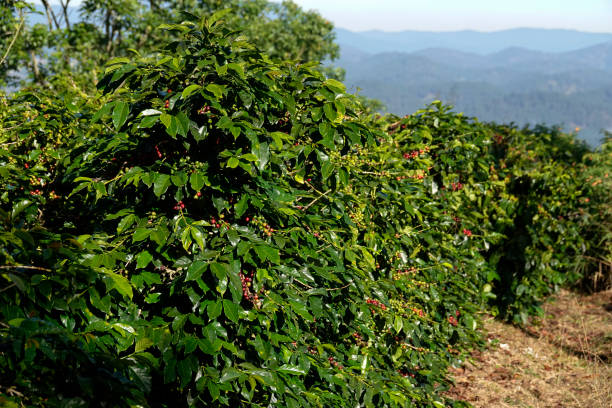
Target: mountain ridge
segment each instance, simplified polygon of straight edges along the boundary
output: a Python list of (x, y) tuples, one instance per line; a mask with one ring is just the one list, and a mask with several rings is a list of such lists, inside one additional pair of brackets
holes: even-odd
[(408, 53), (388, 51), (370, 54), (352, 46), (341, 47), (341, 58), (333, 63), (346, 69), (346, 83), (351, 90), (360, 89), (363, 95), (381, 100), (388, 107), (388, 111), (400, 115), (416, 111), (435, 99), (454, 105), (457, 110), (485, 121), (512, 122), (520, 125), (541, 123), (565, 125), (566, 130), (572, 130), (577, 127), (583, 129), (580, 136), (592, 145), (597, 145), (601, 136), (600, 129), (612, 129), (612, 86), (612, 41), (576, 50), (561, 52), (545, 52), (516, 47), (509, 47), (486, 55), (446, 48), (430, 48)]
[(574, 30), (558, 29), (519, 28), (486, 32), (467, 30), (442, 32), (438, 31), (424, 31), (408, 30), (392, 32), (387, 32), (379, 30), (361, 31), (353, 31), (341, 28), (335, 30), (337, 42), (342, 46), (350, 45), (368, 53), (377, 53), (385, 51), (411, 52), (426, 48), (441, 47), (482, 54), (490, 53), (514, 46), (545, 52), (563, 52), (576, 50), (602, 43), (612, 41), (612, 33), (593, 33)]

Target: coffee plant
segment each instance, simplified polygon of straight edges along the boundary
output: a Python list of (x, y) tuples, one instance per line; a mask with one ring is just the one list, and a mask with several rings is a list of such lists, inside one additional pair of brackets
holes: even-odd
[(519, 129), (509, 126), (479, 123), (437, 103), (404, 118), (366, 115), (359, 99), (347, 93), (343, 83), (323, 76), (315, 63), (299, 64), (272, 60), (219, 21), (222, 13), (159, 27), (173, 40), (157, 53), (110, 60), (94, 98), (73, 88), (56, 95), (28, 88), (0, 100), (0, 244), (0, 370), (2, 401), (9, 406), (128, 406), (437, 407), (466, 405), (441, 396), (449, 385), (447, 366), (461, 363), (468, 351), (481, 344), (478, 313), (488, 311), (519, 323), (538, 311), (540, 303), (554, 290), (589, 277), (595, 264), (577, 266), (576, 259), (609, 259), (609, 241), (601, 241), (595, 225), (609, 215), (609, 193), (593, 181), (609, 163), (609, 151), (590, 152), (572, 137), (550, 128)]

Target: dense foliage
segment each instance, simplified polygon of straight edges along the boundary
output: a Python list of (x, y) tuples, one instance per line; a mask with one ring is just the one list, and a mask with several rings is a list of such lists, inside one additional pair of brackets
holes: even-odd
[[(333, 24), (314, 11), (306, 11), (291, 1), (245, 0), (85, 0), (76, 6), (72, 0), (41, 1), (5, 0), (0, 5), (0, 52), (11, 49), (4, 60), (0, 54), (0, 85), (23, 83), (25, 79), (36, 84), (57, 89), (76, 87), (89, 91), (97, 82), (106, 62), (111, 58), (129, 56), (134, 49), (143, 55), (154, 53), (161, 44), (177, 39), (171, 32), (156, 29), (160, 24), (182, 19), (185, 14), (209, 15), (215, 12), (223, 12), (226, 26), (239, 31), (251, 42), (273, 59), (302, 62), (327, 60), (332, 61), (339, 56), (339, 47), (334, 42)], [(344, 72), (338, 68), (319, 68), (328, 75), (341, 78)]]
[(554, 288), (587, 278), (598, 262), (576, 262), (590, 258), (609, 263), (610, 245), (596, 230), (610, 221), (609, 190), (604, 188), (610, 149), (591, 153), (570, 136), (547, 128), (523, 129), (477, 122), (437, 103), (404, 118), (369, 116), (342, 84), (319, 73), (316, 64), (274, 61), (221, 22), (223, 13), (160, 28), (160, 37), (173, 39), (161, 51), (110, 60), (93, 97), (73, 85), (55, 93), (28, 87), (0, 100), (0, 273), (0, 380), (3, 403), (14, 406), (337, 406), (342, 407), (463, 406), (440, 395), (447, 387), (446, 369), (479, 343), (478, 312), (486, 310), (522, 322)]

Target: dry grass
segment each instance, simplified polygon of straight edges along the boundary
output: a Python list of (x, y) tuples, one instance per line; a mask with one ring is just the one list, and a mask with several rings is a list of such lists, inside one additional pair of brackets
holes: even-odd
[(563, 290), (545, 307), (546, 317), (538, 321), (534, 321), (526, 328), (522, 329), (490, 319), (485, 320), (485, 330), (488, 334), (489, 350), (474, 353), (471, 361), (464, 366), (451, 370), (456, 385), (447, 393), (450, 397), (468, 402), (477, 407), (509, 407), (558, 408), (565, 407), (612, 408), (612, 291), (601, 292), (590, 296), (580, 296)]

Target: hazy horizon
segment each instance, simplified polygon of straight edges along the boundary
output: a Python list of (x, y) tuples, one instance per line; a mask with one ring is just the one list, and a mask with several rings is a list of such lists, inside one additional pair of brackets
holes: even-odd
[(426, 33), (448, 33), (471, 32), (487, 34), (517, 30), (538, 30), (559, 31), (578, 32), (592, 34), (612, 34), (612, 30), (608, 32), (604, 31), (590, 31), (567, 28), (548, 28), (524, 26), (520, 26), (508, 28), (487, 30), (483, 29), (457, 29), (441, 30), (409, 29), (387, 30), (375, 28), (371, 29), (355, 30), (350, 28), (334, 25), (334, 29), (341, 29), (357, 33), (377, 32), (390, 33), (415, 32)]
[[(492, 32), (523, 28), (572, 30), (593, 33), (612, 33), (612, 0), (585, 0), (581, 2), (558, 0), (516, 0), (512, 2), (492, 2), (488, 0), (438, 0), (434, 3), (417, 0), (379, 0), (375, 2), (367, 0), (292, 0), (304, 9), (317, 11), (337, 27), (357, 32), (368, 31), (400, 32), (405, 31), (448, 32), (465, 31)], [(70, 6), (79, 6), (82, 0), (72, 0)], [(59, 4), (59, 0), (51, 0), (51, 4)], [(32, 1), (36, 5), (41, 5), (40, 1)]]
[(305, 9), (317, 10), (324, 17), (333, 22), (335, 26), (353, 31), (379, 30), (389, 32), (408, 31), (423, 31), (448, 32), (469, 30), (488, 32), (519, 28), (562, 29), (599, 33), (612, 33), (612, 0), (585, 0), (581, 2), (558, 0), (516, 0), (512, 2), (492, 2), (488, 0), (466, 0), (459, 2), (455, 0), (438, 0), (434, 2), (424, 2), (420, 0), (379, 0), (375, 2), (363, 0), (293, 0)]

